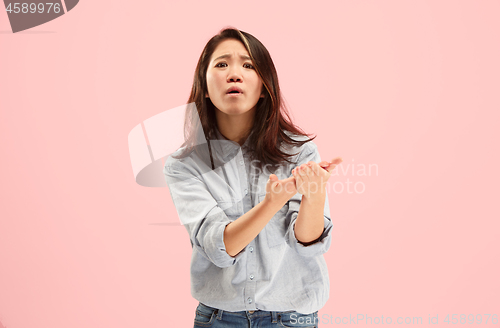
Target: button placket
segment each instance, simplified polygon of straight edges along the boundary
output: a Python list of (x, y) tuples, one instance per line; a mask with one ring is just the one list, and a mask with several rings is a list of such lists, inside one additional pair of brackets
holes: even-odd
[(256, 272), (257, 259), (254, 252), (255, 248), (252, 241), (247, 248), (249, 252), (247, 259), (246, 267), (246, 271), (248, 275), (245, 285), (245, 293), (247, 306), (247, 310), (256, 310), (255, 300), (255, 296), (256, 284), (254, 272)]
[[(256, 280), (254, 274), (258, 271), (257, 268), (258, 263), (255, 250), (255, 241), (251, 241), (247, 247), (249, 252), (246, 258), (246, 272), (247, 278), (245, 284), (245, 297), (246, 309), (249, 311), (255, 311), (257, 308), (255, 297), (256, 289)], [(238, 166), (239, 175), (242, 183), (241, 186), (241, 191), (244, 196), (248, 195), (251, 190), (248, 185), (248, 179), (251, 173), (251, 168), (247, 164), (249, 163), (244, 148), (239, 154), (238, 154), (241, 166)], [(253, 206), (251, 197), (243, 197), (244, 212), (251, 210)]]

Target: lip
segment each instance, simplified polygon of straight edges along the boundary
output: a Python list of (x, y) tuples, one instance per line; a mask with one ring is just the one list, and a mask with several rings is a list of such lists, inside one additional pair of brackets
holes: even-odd
[(231, 97), (237, 97), (242, 96), (242, 93), (227, 93), (226, 96)]
[[(234, 86), (231, 87), (226, 90), (226, 95), (234, 96), (241, 95), (243, 92), (241, 88)], [(237, 91), (240, 93), (235, 93), (233, 94), (234, 93), (229, 94), (231, 93), (228, 93), (232, 91)]]

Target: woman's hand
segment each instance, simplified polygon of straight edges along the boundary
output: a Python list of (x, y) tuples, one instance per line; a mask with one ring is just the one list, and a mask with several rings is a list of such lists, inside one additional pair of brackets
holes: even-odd
[(329, 162), (327, 161), (323, 161), (319, 163), (318, 164), (324, 169), (331, 173), (335, 167), (343, 161), (341, 157), (338, 157)]
[(275, 174), (271, 174), (267, 182), (266, 187), (266, 195), (265, 199), (272, 203), (276, 203), (284, 205), (291, 197), (297, 193), (296, 182), (293, 176), (286, 179), (280, 180), (278, 178)]
[(309, 200), (320, 199), (325, 196), (325, 187), (327, 182), (331, 175), (331, 173), (336, 166), (342, 162), (342, 157), (337, 157), (330, 162), (324, 161), (317, 163), (310, 161), (292, 170), (292, 173), (296, 183), (296, 187), (297, 191)]
[[(306, 180), (309, 175), (303, 176), (298, 173), (297, 169), (293, 169), (297, 173), (288, 178), (281, 180), (274, 174), (271, 174), (266, 185), (266, 200), (275, 203), (285, 204), (288, 200), (298, 192), (304, 195), (308, 190), (306, 185), (303, 185), (309, 180)], [(325, 179), (322, 189), (324, 193), (324, 187), (330, 175), (330, 173), (336, 166), (342, 162), (342, 160), (339, 156), (330, 162), (326, 161), (323, 161), (317, 164), (312, 161), (301, 166), (310, 168), (313, 163), (317, 169), (321, 170), (320, 173), (323, 173), (322, 178)], [(313, 193), (306, 196), (307, 197), (314, 197)], [(313, 169), (310, 169), (310, 175), (312, 176)], [(296, 183), (298, 179), (300, 183)], [(299, 185), (301, 189), (298, 191)]]

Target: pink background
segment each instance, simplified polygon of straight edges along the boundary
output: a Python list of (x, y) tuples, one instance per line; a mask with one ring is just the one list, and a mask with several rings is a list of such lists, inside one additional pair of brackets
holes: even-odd
[[(231, 25), (257, 36), (270, 51), (278, 71), (283, 94), (299, 127), (318, 135), (316, 141), (323, 159), (343, 156), (343, 170), (331, 178), (338, 188), (351, 180), (351, 191), (331, 192), (329, 198), (334, 226), (331, 248), (326, 255), (331, 283), (330, 299), (319, 314), (342, 318), (360, 314), (375, 317), (422, 317), (425, 327), (431, 314), (443, 325), (446, 314), (500, 314), (500, 246), (499, 199), (500, 43), (500, 1), (351, 1), (267, 2), (165, 1), (133, 2), (111, 1), (81, 1), (71, 12), (41, 26), (12, 35), (5, 10), (0, 10), (0, 142), (2, 180), (0, 186), (0, 322), (7, 328), (58, 327), (192, 327), (196, 302), (190, 295), (189, 277), (191, 247), (186, 230), (179, 222), (167, 188), (145, 188), (134, 182), (126, 137), (132, 128), (151, 116), (187, 102), (197, 58), (208, 39), (225, 26)], [(379, 169), (369, 174), (370, 163)], [(365, 165), (366, 175), (356, 171)], [(320, 327), (333, 326), (333, 320)]]

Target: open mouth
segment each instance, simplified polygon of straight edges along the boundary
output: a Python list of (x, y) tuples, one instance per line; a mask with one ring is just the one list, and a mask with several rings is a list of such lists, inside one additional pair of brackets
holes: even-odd
[(226, 90), (226, 94), (229, 95), (234, 96), (242, 94), (242, 89), (237, 86), (232, 86)]

